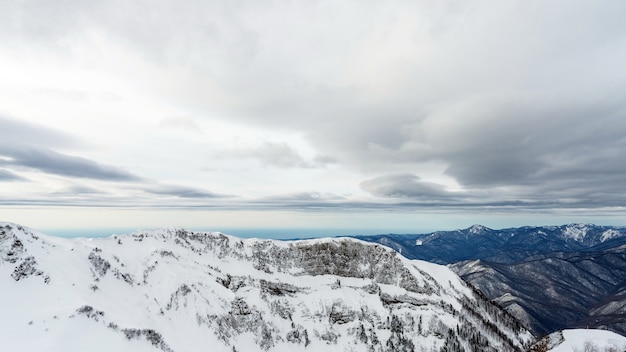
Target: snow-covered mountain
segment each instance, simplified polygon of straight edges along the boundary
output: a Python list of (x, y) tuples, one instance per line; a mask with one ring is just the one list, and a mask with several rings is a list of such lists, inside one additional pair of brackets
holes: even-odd
[(533, 256), (557, 252), (575, 252), (596, 251), (626, 243), (626, 228), (622, 227), (601, 226), (589, 224), (568, 224), (570, 225), (554, 226), (509, 228), (497, 230), (480, 225), (475, 225), (468, 228), (451, 231), (441, 231), (425, 234), (361, 236), (354, 237), (367, 241), (383, 244), (398, 251), (408, 258), (424, 260), (444, 264), (449, 264), (461, 261), (480, 259), (484, 261), (503, 263), (513, 263)]
[(67, 239), (48, 236), (14, 224), (0, 222), (0, 310), (3, 314), (0, 332), (3, 350), (12, 351), (263, 351), (490, 351), (521, 351), (532, 343), (533, 337), (510, 315), (470, 288), (446, 267), (419, 261), (410, 261), (386, 247), (353, 239), (325, 239), (285, 242), (253, 239), (245, 240), (217, 233), (201, 233), (175, 229), (162, 229), (100, 239)]
[(617, 334), (606, 330), (582, 329), (571, 329), (569, 330), (559, 331), (546, 336), (532, 346), (529, 352), (574, 352), (578, 351), (583, 352), (622, 352), (626, 351), (626, 337)]
[(359, 238), (393, 247), (409, 258), (427, 260), (451, 265), (452, 270), (525, 323), (537, 336), (568, 328), (589, 327), (608, 329), (626, 335), (626, 239), (626, 228), (580, 224), (571, 224), (562, 226), (526, 227), (497, 230), (478, 225), (466, 229), (418, 235), (384, 235)]
[(452, 270), (521, 320), (539, 335), (567, 328), (593, 327), (612, 330), (626, 335), (626, 244), (616, 247), (594, 252), (554, 253), (534, 256), (520, 262), (505, 264), (478, 260), (461, 262), (451, 265)]

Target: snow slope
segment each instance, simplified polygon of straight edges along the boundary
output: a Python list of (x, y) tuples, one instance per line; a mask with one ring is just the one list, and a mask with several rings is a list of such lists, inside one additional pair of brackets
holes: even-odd
[(556, 332), (545, 337), (532, 347), (530, 351), (563, 352), (621, 352), (626, 351), (626, 337), (620, 335), (610, 331), (591, 329), (570, 329)]
[(217, 233), (201, 233), (175, 229), (160, 229), (98, 239), (68, 239), (51, 237), (12, 223), (0, 223), (0, 309), (4, 318), (0, 324), (0, 338), (3, 350), (26, 351), (236, 351), (437, 351), (441, 348), (489, 351), (521, 351), (533, 341), (532, 335), (507, 313), (494, 306), (466, 285), (446, 267), (419, 261), (410, 261), (386, 247), (351, 239), (323, 239), (287, 242), (251, 239), (245, 240)]

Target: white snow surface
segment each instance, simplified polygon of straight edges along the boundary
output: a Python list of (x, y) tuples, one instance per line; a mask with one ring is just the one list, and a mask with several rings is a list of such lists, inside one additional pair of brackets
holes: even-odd
[(482, 225), (476, 224), (472, 226), (471, 226), (469, 230), (470, 233), (479, 235), (480, 234), (484, 233), (485, 231), (489, 230), (488, 228)]
[[(153, 351), (180, 352), (205, 350), (216, 351), (364, 351), (399, 343), (438, 348), (445, 343), (445, 333), (461, 325), (483, 334), (487, 342), (496, 351), (516, 350), (532, 342), (533, 336), (522, 328), (505, 326), (505, 317), (483, 302), (447, 267), (420, 261), (410, 261), (386, 247), (353, 239), (321, 239), (291, 242), (237, 238), (217, 233), (201, 233), (172, 228), (138, 232), (106, 238), (83, 238), (71, 239), (52, 237), (15, 224), (0, 222), (0, 308), (3, 316), (0, 325), (1, 350), (10, 351)], [(501, 327), (500, 332), (511, 340), (514, 346), (508, 346), (484, 325), (484, 320)], [(394, 318), (401, 322), (401, 328), (394, 327)]]
[(608, 240), (622, 236), (622, 234), (621, 232), (614, 229), (610, 229), (603, 232), (601, 238), (601, 242), (604, 242)]
[(589, 230), (587, 226), (583, 224), (570, 224), (564, 229), (563, 233), (564, 237), (568, 239), (572, 239), (579, 242), (583, 241), (587, 234), (588, 230)]
[[(574, 352), (595, 351), (599, 352), (610, 351), (621, 352), (626, 351), (626, 337), (620, 335), (610, 331), (593, 329), (571, 329), (555, 333), (548, 336), (559, 344), (547, 351), (552, 352)], [(558, 343), (561, 338), (562, 333), (562, 342)]]

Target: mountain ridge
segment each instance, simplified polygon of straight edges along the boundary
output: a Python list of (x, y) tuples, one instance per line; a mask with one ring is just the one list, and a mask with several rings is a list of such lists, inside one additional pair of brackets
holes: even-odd
[(383, 235), (358, 238), (388, 245), (410, 258), (426, 260), (448, 265), (467, 282), (473, 285), (525, 323), (538, 335), (568, 328), (593, 327), (608, 329), (626, 335), (626, 292), (624, 278), (626, 274), (626, 228), (588, 224), (568, 224), (559, 226), (529, 226), (496, 230), (479, 225), (452, 231), (440, 231), (428, 234), (410, 235)]
[[(478, 224), (466, 228), (449, 231), (438, 231), (422, 234), (385, 234), (369, 236), (352, 236), (362, 240), (384, 244), (400, 252), (409, 258), (425, 260), (443, 264), (448, 264), (460, 261), (478, 259), (500, 262), (510, 262), (526, 258), (531, 254), (543, 254), (559, 251), (581, 251), (610, 247), (617, 243), (622, 243), (626, 237), (626, 227), (622, 227), (572, 223), (559, 226), (528, 226), (495, 230)], [(423, 246), (430, 244), (434, 247), (426, 251)], [(520, 239), (520, 235), (527, 236)]]
[(386, 247), (349, 238), (306, 240), (292, 242), (238, 238), (218, 233), (204, 233), (170, 228), (95, 239), (67, 239), (50, 237), (15, 224), (0, 223), (0, 281), (4, 288), (0, 308), (13, 318), (10, 324), (4, 323), (0, 332), (5, 347), (20, 350), (41, 350), (43, 346), (52, 351), (83, 350), (117, 350), (181, 352), (197, 350), (198, 346), (208, 346), (217, 351), (275, 351), (321, 349), (337, 351), (438, 351), (442, 348), (493, 351), (521, 351), (533, 341), (532, 335), (513, 318), (468, 286), (446, 267), (407, 259)]

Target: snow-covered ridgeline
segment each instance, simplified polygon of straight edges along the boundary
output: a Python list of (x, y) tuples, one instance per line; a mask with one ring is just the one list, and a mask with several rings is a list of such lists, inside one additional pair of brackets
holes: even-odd
[(8, 317), (0, 327), (0, 338), (7, 349), (60, 351), (77, 350), (104, 351), (196, 351), (207, 345), (213, 351), (297, 350), (353, 351), (404, 350), (425, 351), (438, 350), (445, 345), (470, 349), (478, 346), (485, 351), (517, 351), (529, 344), (533, 337), (507, 314), (470, 289), (446, 267), (418, 261), (409, 261), (387, 247), (351, 239), (323, 239), (288, 242), (237, 238), (217, 233), (201, 233), (175, 229), (162, 229), (100, 239), (67, 239), (51, 237), (14, 224), (0, 223), (0, 308)]

